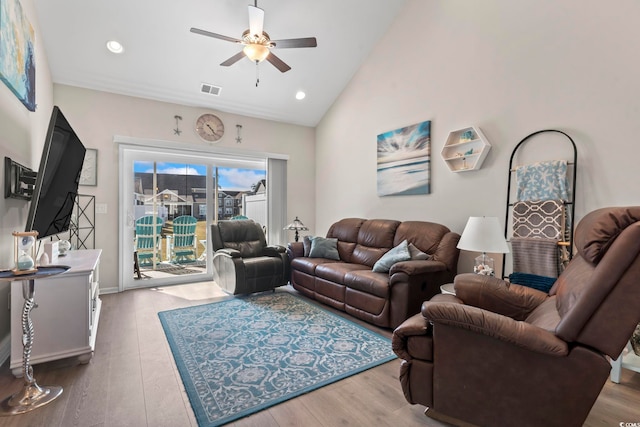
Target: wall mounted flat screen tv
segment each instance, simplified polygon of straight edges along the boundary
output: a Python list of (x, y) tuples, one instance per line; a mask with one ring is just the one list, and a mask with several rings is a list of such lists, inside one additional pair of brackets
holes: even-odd
[(26, 227), (26, 231), (38, 231), (38, 239), (68, 231), (77, 193), (78, 185), (86, 150), (84, 146), (58, 107), (54, 106), (48, 128), (29, 210)]

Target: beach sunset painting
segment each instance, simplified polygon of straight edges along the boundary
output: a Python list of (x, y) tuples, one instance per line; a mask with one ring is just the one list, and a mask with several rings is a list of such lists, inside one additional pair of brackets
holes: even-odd
[(28, 110), (33, 112), (36, 108), (35, 93), (35, 54), (34, 49), (35, 35), (34, 30), (23, 11), (20, 2), (16, 0), (0, 0), (0, 78), (24, 105)]
[(415, 195), (430, 194), (430, 121), (425, 121), (420, 123), (377, 135), (377, 196)]

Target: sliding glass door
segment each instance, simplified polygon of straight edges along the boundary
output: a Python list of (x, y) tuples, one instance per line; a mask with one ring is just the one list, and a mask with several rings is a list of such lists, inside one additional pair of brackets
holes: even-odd
[(153, 278), (167, 278), (177, 275), (194, 275), (207, 273), (206, 255), (207, 249), (207, 164), (158, 161), (134, 160), (133, 169), (134, 191), (132, 195), (134, 202), (133, 211), (134, 243), (132, 256), (134, 260), (133, 280), (143, 280)]
[(209, 224), (222, 219), (251, 219), (262, 225), (266, 234), (268, 228), (267, 159), (247, 159), (203, 153), (180, 152), (152, 147), (121, 147), (120, 153), (121, 177), (121, 216), (120, 238), (121, 290), (142, 287), (158, 286), (212, 280), (209, 231)]

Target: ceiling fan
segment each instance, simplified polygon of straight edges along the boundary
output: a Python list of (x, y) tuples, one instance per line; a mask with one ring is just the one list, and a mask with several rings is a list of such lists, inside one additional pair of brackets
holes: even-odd
[(294, 48), (317, 47), (317, 42), (315, 37), (277, 40), (271, 40), (268, 34), (263, 30), (264, 18), (264, 10), (257, 7), (257, 0), (255, 0), (254, 6), (248, 4), (249, 18), (249, 29), (245, 30), (240, 39), (226, 36), (193, 27), (189, 30), (193, 33), (236, 43), (244, 45), (244, 49), (220, 64), (222, 66), (231, 66), (237, 62), (245, 56), (257, 64), (265, 59), (283, 73), (292, 68), (272, 53), (271, 49), (280, 48)]

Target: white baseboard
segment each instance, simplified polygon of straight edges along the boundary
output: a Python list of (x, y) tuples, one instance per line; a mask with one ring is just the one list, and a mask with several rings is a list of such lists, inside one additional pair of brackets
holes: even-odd
[(103, 288), (101, 287), (99, 291), (100, 296), (101, 295), (114, 293), (118, 293), (119, 291), (118, 287)]
[(0, 365), (4, 364), (4, 362), (8, 359), (9, 359), (11, 351), (11, 336), (9, 333), (8, 335), (4, 337), (0, 343)]

